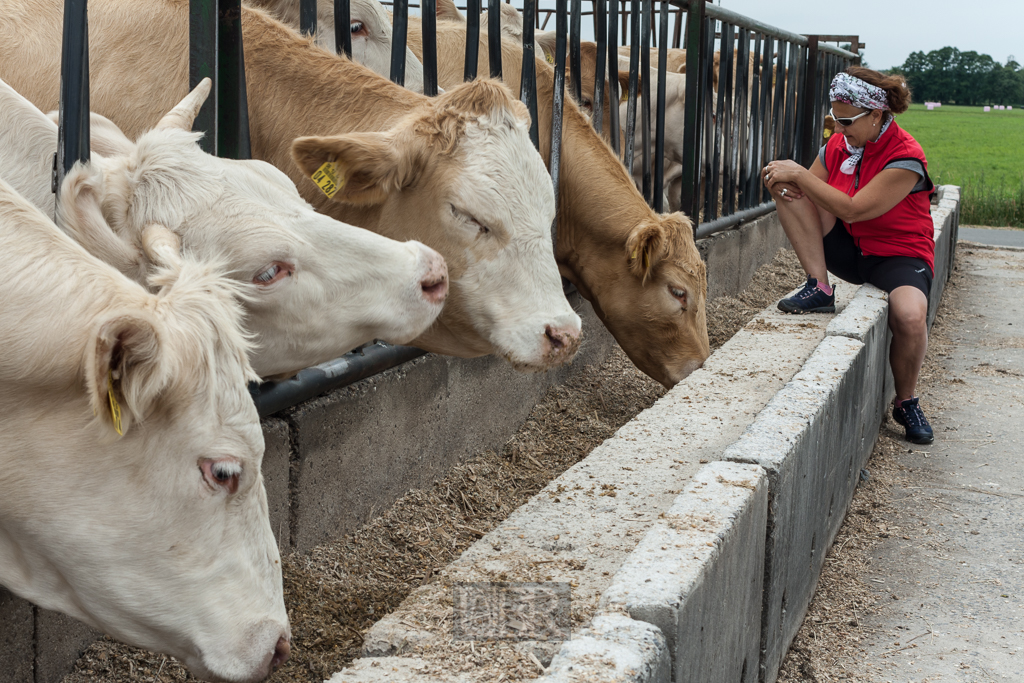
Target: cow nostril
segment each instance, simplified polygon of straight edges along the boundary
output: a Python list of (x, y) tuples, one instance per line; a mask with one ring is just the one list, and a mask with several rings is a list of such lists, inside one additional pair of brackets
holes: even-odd
[(443, 301), (446, 297), (448, 289), (447, 276), (443, 275), (433, 275), (425, 277), (420, 283), (421, 289), (425, 298), (429, 301), (437, 303)]
[(548, 325), (545, 330), (545, 334), (551, 344), (553, 350), (557, 350), (562, 348), (565, 346), (565, 342), (562, 336), (556, 332)]
[(277, 642), (271, 662), (271, 669), (275, 670), (285, 663), (290, 658), (290, 642), (286, 638), (282, 637)]

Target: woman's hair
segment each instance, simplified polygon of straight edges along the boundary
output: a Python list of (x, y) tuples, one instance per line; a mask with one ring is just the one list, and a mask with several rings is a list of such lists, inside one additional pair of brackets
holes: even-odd
[(850, 66), (845, 70), (848, 74), (886, 91), (888, 103), (892, 114), (896, 115), (904, 113), (909, 107), (911, 100), (910, 90), (903, 76), (897, 75), (887, 76), (877, 71), (859, 66)]

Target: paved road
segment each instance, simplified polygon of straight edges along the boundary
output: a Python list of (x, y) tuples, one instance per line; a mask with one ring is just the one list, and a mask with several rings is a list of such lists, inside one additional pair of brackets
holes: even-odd
[(960, 226), (958, 234), (961, 239), (988, 245), (1019, 247), (1024, 248), (1024, 229), (998, 229), (966, 227)]
[(913, 448), (899, 460), (911, 469), (906, 489), (893, 491), (902, 531), (872, 550), (870, 572), (866, 579), (889, 605), (878, 614), (864, 618), (871, 636), (862, 657), (851, 666), (855, 680), (886, 681), (1024, 681), (1024, 251), (980, 250), (960, 260), (972, 273), (963, 291), (963, 319), (955, 324), (946, 365), (952, 376), (963, 380), (949, 386), (941, 413), (930, 413), (937, 428), (935, 445)]

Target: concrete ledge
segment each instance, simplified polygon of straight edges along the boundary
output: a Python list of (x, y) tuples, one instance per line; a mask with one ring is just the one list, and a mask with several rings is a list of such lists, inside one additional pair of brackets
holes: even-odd
[(745, 224), (736, 230), (726, 231), (698, 241), (698, 249), (707, 266), (708, 282), (708, 301), (721, 296), (733, 296), (744, 290), (759, 267), (772, 258), (779, 249), (791, 247), (776, 213), (772, 213)]
[(572, 640), (565, 642), (542, 679), (546, 683), (668, 683), (672, 680), (669, 648), (665, 637), (658, 628), (642, 621), (637, 621), (620, 614), (602, 614), (595, 618), (590, 627), (575, 635)]
[(648, 533), (617, 574), (602, 598), (603, 608), (623, 608), (631, 617), (657, 626), (664, 635), (673, 662), (673, 683), (716, 681), (754, 683), (757, 678), (764, 557), (765, 529), (767, 522), (768, 484), (764, 470), (758, 466), (718, 462), (704, 466), (672, 507)]

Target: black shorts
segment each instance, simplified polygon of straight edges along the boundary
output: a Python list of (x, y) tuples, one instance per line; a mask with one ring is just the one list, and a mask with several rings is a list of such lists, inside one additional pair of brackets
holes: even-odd
[(824, 237), (823, 242), (826, 264), (829, 271), (838, 277), (850, 283), (859, 285), (867, 282), (889, 293), (901, 286), (915, 286), (928, 297), (933, 277), (933, 273), (927, 262), (919, 258), (900, 256), (866, 256), (861, 253), (854, 240), (841, 221), (837, 219), (833, 229)]

